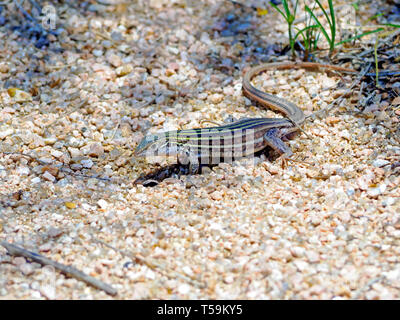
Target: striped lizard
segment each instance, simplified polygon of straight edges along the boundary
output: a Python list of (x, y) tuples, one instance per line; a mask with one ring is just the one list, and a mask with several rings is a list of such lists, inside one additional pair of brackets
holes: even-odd
[(135, 149), (135, 156), (139, 157), (154, 156), (177, 156), (179, 164), (189, 164), (189, 172), (194, 173), (198, 172), (201, 165), (216, 164), (220, 162), (228, 162), (238, 158), (249, 156), (269, 146), (278, 152), (283, 160), (288, 159), (293, 155), (292, 150), (283, 142), (282, 138), (286, 137), (292, 133), (298, 131), (305, 120), (305, 116), (302, 110), (294, 104), (284, 99), (257, 89), (251, 83), (252, 78), (262, 72), (269, 70), (295, 69), (302, 68), (306, 69), (334, 71), (355, 74), (355, 70), (325, 64), (306, 62), (281, 62), (263, 64), (250, 69), (244, 76), (242, 86), (243, 93), (252, 100), (256, 101), (263, 106), (283, 113), (288, 118), (248, 118), (239, 120), (232, 123), (213, 127), (171, 131), (146, 135)]

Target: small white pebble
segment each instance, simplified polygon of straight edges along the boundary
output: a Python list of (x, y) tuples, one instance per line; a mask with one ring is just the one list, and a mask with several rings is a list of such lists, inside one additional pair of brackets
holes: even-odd
[(24, 263), (19, 266), (19, 270), (25, 275), (29, 275), (33, 273), (34, 271), (34, 269), (31, 263)]
[(100, 199), (97, 203), (101, 209), (106, 209), (108, 205), (108, 202), (103, 199)]
[(24, 176), (27, 175), (25, 176), (29, 175), (30, 171), (28, 167), (24, 166), (20, 166), (22, 167), (18, 167), (17, 172), (19, 174), (23, 176)]
[(183, 284), (178, 287), (178, 292), (183, 295), (187, 295), (185, 294), (189, 293), (190, 289), (190, 286), (187, 284)]
[(32, 291), (31, 297), (34, 299), (40, 299), (41, 297), (41, 296), (40, 292), (36, 291), (34, 291), (33, 293)]
[(43, 178), (49, 181), (54, 182), (56, 178), (47, 171), (43, 174)]
[(216, 104), (221, 102), (222, 101), (223, 101), (224, 96), (221, 94), (215, 93), (217, 94), (214, 94), (208, 97), (208, 98), (212, 103)]
[(44, 244), (39, 247), (39, 251), (44, 252), (50, 251), (52, 248), (52, 244), (49, 242), (48, 242)]
[(97, 57), (99, 57), (103, 55), (103, 51), (101, 50), (95, 49), (97, 50), (93, 50), (93, 55)]
[(68, 149), (72, 158), (73, 158), (77, 157), (82, 156), (82, 152), (77, 148), (69, 147)]
[(10, 128), (4, 129), (6, 128), (0, 128), (0, 139), (3, 139), (8, 136), (14, 133), (14, 129)]
[(93, 165), (93, 161), (89, 159), (87, 160), (82, 160), (81, 163), (84, 168), (86, 168), (90, 169)]
[(50, 285), (44, 285), (40, 287), (40, 293), (45, 297), (48, 299), (52, 300), (55, 299), (56, 295), (56, 291), (54, 286)]
[(173, 54), (176, 55), (181, 51), (177, 48), (169, 46), (168, 48), (167, 46), (168, 51)]
[(36, 184), (40, 182), (42, 180), (38, 177), (35, 177), (31, 179), (31, 184)]
[(375, 160), (374, 160), (372, 164), (373, 164), (374, 167), (383, 167), (389, 164), (390, 164), (390, 162), (386, 160), (382, 159), (377, 159)]
[(367, 191), (368, 196), (372, 197), (376, 197), (380, 195), (385, 192), (386, 188), (386, 185), (384, 184), (382, 184), (377, 187), (373, 188), (368, 188)]
[(188, 266), (184, 266), (182, 269), (183, 272), (188, 275), (191, 276), (193, 275), (193, 273), (192, 269)]
[(200, 37), (200, 41), (208, 45), (211, 45), (212, 43), (209, 36), (207, 32), (203, 32)]
[(295, 266), (300, 270), (298, 271), (303, 271), (307, 268), (309, 264), (307, 262), (300, 260), (295, 260), (294, 262)]
[(197, 98), (201, 100), (205, 100), (207, 98), (208, 94), (205, 92), (201, 92), (203, 93), (198, 94)]
[(58, 150), (52, 150), (51, 153), (51, 155), (55, 157), (56, 158), (58, 158), (62, 156), (63, 154), (64, 153)]

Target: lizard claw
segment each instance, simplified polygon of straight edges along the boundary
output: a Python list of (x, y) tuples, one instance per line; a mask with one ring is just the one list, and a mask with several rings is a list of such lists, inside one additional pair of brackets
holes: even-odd
[(311, 164), (305, 161), (292, 158), (286, 154), (283, 154), (276, 160), (280, 160), (281, 161), (281, 165), (282, 169), (285, 169), (288, 165), (288, 163), (289, 161), (301, 164), (308, 166), (311, 166)]

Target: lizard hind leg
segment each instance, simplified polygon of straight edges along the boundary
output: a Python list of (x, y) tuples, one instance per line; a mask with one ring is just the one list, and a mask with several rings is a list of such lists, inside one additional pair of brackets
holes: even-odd
[(266, 144), (272, 148), (276, 151), (282, 156), (284, 156), (288, 158), (292, 156), (293, 154), (292, 150), (289, 148), (279, 136), (279, 129), (275, 128), (272, 128), (265, 133), (263, 137)]
[(281, 159), (282, 163), (282, 167), (283, 169), (286, 165), (287, 167), (287, 161), (291, 159), (289, 159), (293, 154), (292, 150), (287, 146), (279, 136), (279, 129), (275, 128), (272, 128), (265, 133), (263, 137), (265, 143), (280, 154), (280, 157), (277, 159)]
[(278, 133), (279, 133), (279, 129), (275, 128), (269, 130), (265, 133), (263, 137), (266, 144), (272, 148), (280, 154), (278, 161), (280, 158), (282, 167), (283, 168), (287, 167), (288, 161), (291, 161), (307, 165), (311, 165), (310, 164), (304, 161), (299, 160), (295, 159), (292, 158), (293, 154), (292, 150), (289, 148), (279, 136)]

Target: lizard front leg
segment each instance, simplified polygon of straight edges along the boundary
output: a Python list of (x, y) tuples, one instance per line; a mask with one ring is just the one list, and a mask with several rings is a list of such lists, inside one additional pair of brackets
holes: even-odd
[(199, 173), (200, 169), (200, 165), (199, 160), (197, 154), (191, 151), (190, 148), (184, 146), (180, 146), (178, 149), (177, 157), (179, 165), (180, 164), (185, 165), (189, 165), (189, 174), (194, 174)]

